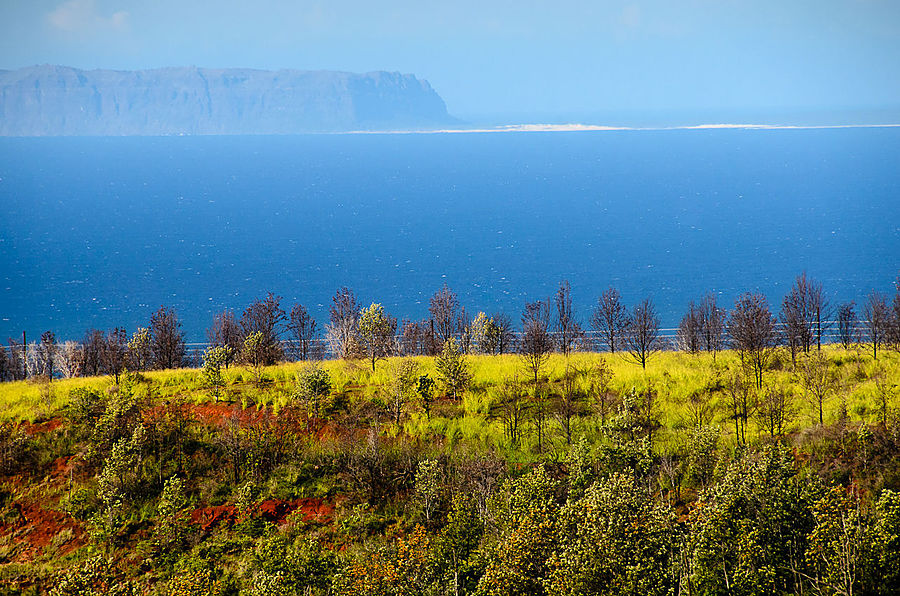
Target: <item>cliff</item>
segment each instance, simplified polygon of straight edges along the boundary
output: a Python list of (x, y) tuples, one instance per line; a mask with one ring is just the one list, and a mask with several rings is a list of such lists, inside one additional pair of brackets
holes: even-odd
[(0, 69), (0, 136), (90, 136), (202, 134), (283, 134), (359, 130), (428, 129), (453, 122), (441, 98), (427, 82), (412, 75), (383, 72), (360, 74), (327, 71), (179, 68), (166, 68), (140, 71), (82, 70), (68, 67), (45, 65), (9, 71)]

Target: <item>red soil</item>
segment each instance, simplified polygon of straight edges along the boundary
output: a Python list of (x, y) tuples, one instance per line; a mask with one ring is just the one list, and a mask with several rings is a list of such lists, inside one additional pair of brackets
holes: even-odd
[(41, 433), (54, 431), (63, 426), (64, 422), (63, 418), (52, 418), (52, 419), (37, 423), (23, 423), (23, 427), (26, 433), (30, 436)]
[(84, 532), (77, 520), (60, 511), (44, 508), (40, 504), (23, 500), (15, 502), (12, 506), (19, 514), (19, 518), (10, 523), (0, 525), (0, 536), (10, 536), (18, 548), (12, 558), (19, 562), (26, 562), (41, 554), (44, 548), (51, 544), (52, 539), (66, 529), (71, 530), (71, 538), (58, 546), (57, 554), (61, 555), (69, 553), (86, 543)]
[[(287, 523), (287, 518), (293, 514), (294, 519), (302, 515), (302, 521), (326, 524), (330, 522), (334, 513), (334, 506), (318, 498), (307, 498), (288, 501), (277, 499), (265, 500), (255, 505), (251, 515), (281, 526)], [(199, 508), (191, 512), (190, 517), (191, 523), (201, 526), (204, 531), (208, 531), (220, 523), (233, 524), (237, 519), (237, 511), (234, 505), (222, 505)]]

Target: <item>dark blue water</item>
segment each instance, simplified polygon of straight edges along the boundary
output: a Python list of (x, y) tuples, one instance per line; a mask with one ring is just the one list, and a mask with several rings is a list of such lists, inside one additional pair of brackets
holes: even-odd
[(202, 340), (213, 313), (227, 307), (239, 311), (269, 290), (283, 296), (285, 306), (302, 301), (323, 324), (335, 289), (346, 284), (365, 302), (380, 301), (399, 319), (424, 317), (430, 295), (447, 281), (470, 312), (504, 310), (517, 319), (525, 301), (545, 297), (567, 278), (583, 318), (602, 289), (616, 285), (628, 303), (652, 295), (666, 325), (675, 325), (689, 301), (712, 289), (728, 304), (742, 291), (760, 290), (777, 303), (801, 270), (820, 280), (834, 301), (858, 299), (873, 288), (889, 292), (900, 267), (900, 129), (834, 129), (826, 130), (690, 130), (551, 133), (50, 139), (0, 139), (0, 339), (54, 329), (61, 338), (80, 338), (87, 327), (144, 326), (160, 304), (177, 308), (189, 339)]

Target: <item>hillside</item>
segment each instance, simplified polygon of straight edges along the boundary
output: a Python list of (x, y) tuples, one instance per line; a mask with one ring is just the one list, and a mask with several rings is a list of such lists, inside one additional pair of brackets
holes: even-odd
[(425, 80), (399, 73), (375, 72), (363, 74), (323, 71), (181, 68), (167, 68), (139, 71), (83, 70), (61, 66), (46, 65), (0, 72), (0, 136), (106, 136), (139, 135), (286, 134), (313, 132), (414, 129), (442, 126), (454, 120), (447, 114), (444, 102)]
[[(374, 370), (362, 360), (283, 364), (259, 369), (240, 364), (219, 372), (186, 369), (124, 373), (117, 384), (112, 377), (0, 383), (0, 562), (0, 592), (68, 594), (480, 594), (727, 593), (788, 594), (852, 589), (858, 593), (897, 593), (900, 549), (900, 421), (895, 404), (900, 366), (897, 352), (869, 353), (830, 346), (793, 362), (784, 351), (766, 369), (763, 390), (753, 387), (735, 354), (656, 353), (645, 369), (617, 354), (552, 355), (534, 382), (522, 356), (462, 356), (459, 367), (447, 366), (446, 356), (379, 360)], [(854, 556), (854, 569), (841, 571), (848, 554)], [(455, 371), (466, 371), (462, 384), (451, 383)]]

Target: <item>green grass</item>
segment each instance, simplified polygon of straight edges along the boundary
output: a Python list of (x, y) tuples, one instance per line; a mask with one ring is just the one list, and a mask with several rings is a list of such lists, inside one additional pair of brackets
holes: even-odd
[[(559, 386), (568, 367), (585, 368), (604, 360), (612, 374), (610, 389), (619, 395), (651, 388), (658, 394), (660, 421), (668, 432), (660, 435), (661, 440), (677, 440), (668, 436), (689, 425), (689, 403), (691, 396), (701, 396), (709, 401), (711, 420), (728, 431), (730, 422), (724, 405), (725, 394), (715, 386), (738, 364), (737, 354), (725, 351), (714, 360), (709, 354), (692, 355), (680, 352), (663, 352), (653, 355), (645, 371), (622, 354), (574, 353), (568, 359), (558, 353), (551, 356), (543, 372), (550, 386)], [(447, 446), (467, 440), (501, 447), (505, 441), (501, 425), (489, 416), (495, 387), (507, 379), (529, 379), (521, 358), (516, 355), (490, 356), (467, 356), (473, 376), (471, 387), (456, 405), (441, 403), (430, 419), (413, 408), (402, 429), (412, 435), (440, 437)], [(876, 363), (870, 356), (828, 345), (825, 349), (838, 389), (825, 403), (825, 423), (836, 421), (843, 395), (851, 420), (874, 422), (877, 416), (878, 377), (900, 394), (900, 353), (884, 350)], [(53, 416), (66, 406), (71, 390), (85, 387), (102, 393), (112, 389), (112, 377), (59, 379), (52, 382), (22, 381), (0, 384), (0, 420), (36, 422)], [(225, 371), (226, 386), (223, 399), (247, 406), (281, 408), (289, 404), (297, 374), (310, 363), (287, 363), (263, 369), (264, 386), (256, 388), (252, 369), (236, 365)], [(326, 361), (319, 364), (331, 374), (335, 393), (346, 395), (349, 401), (375, 399), (388, 389), (396, 359), (379, 360), (374, 372), (366, 361)], [(213, 399), (196, 368), (141, 373), (149, 382), (142, 385), (148, 395), (164, 399), (179, 398), (202, 404)], [(772, 369), (765, 374), (766, 386), (778, 385), (791, 394), (795, 415), (789, 427), (795, 430), (817, 423), (817, 411), (804, 397), (802, 386), (786, 352), (780, 352)], [(598, 423), (590, 417), (579, 420), (578, 434), (592, 435)], [(436, 376), (433, 358), (416, 357), (421, 373)]]

